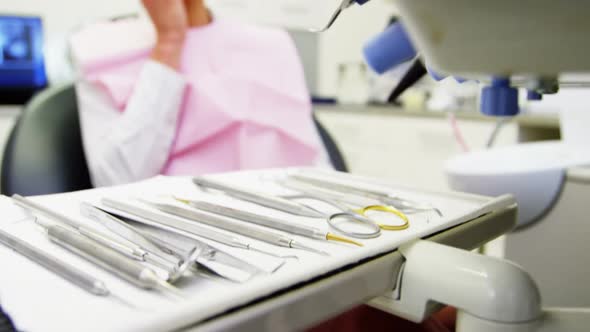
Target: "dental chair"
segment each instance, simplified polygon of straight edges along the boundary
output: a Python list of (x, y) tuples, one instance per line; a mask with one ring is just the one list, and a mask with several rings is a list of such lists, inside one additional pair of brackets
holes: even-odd
[(72, 84), (66, 84), (44, 90), (30, 101), (23, 111), (9, 137), (5, 148), (0, 177), (0, 190), (2, 194), (7, 195), (17, 194), (24, 195), (37, 195), (66, 192), (92, 188), (89, 174), (82, 144), (76, 99), (75, 90)]
[[(5, 195), (19, 194), (24, 196), (49, 194), (91, 189), (92, 185), (83, 148), (77, 106), (77, 102), (74, 85), (70, 83), (46, 89), (38, 95), (27, 105), (10, 135), (5, 148), (0, 177), (0, 192)], [(341, 171), (347, 171), (346, 164), (342, 155), (337, 145), (328, 132), (314, 116), (313, 120), (329, 155), (330, 160), (335, 169)]]

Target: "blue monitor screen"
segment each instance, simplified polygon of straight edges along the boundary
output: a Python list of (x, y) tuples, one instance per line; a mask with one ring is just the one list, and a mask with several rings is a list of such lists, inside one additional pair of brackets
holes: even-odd
[(30, 17), (10, 16), (0, 15), (0, 94), (2, 90), (26, 90), (37, 91), (47, 85), (43, 54), (43, 39), (42, 22), (39, 17)]

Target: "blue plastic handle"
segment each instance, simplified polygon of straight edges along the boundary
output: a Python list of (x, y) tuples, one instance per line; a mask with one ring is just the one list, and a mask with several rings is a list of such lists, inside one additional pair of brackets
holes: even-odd
[(397, 22), (389, 27), (366, 44), (363, 50), (364, 56), (367, 63), (375, 72), (381, 74), (396, 66), (413, 58), (417, 55), (413, 45), (409, 39), (402, 24)]
[(490, 86), (483, 88), (481, 98), (481, 104), (480, 109), (483, 114), (494, 116), (513, 116), (519, 114), (518, 95), (518, 90), (511, 86), (510, 80), (508, 78), (500, 77), (494, 77)]

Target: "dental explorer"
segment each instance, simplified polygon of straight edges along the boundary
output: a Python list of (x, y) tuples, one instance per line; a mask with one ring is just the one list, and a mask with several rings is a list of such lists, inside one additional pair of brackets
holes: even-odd
[(145, 256), (146, 252), (139, 247), (130, 243), (125, 243), (109, 235), (95, 229), (86, 226), (79, 222), (45, 207), (29, 199), (16, 194), (11, 197), (16, 204), (28, 210), (38, 213), (67, 226), (77, 231), (81, 234), (101, 244), (117, 251), (131, 258), (142, 261)]
[(389, 205), (398, 209), (403, 212), (433, 211), (441, 217), (443, 216), (442, 212), (434, 206), (410, 201), (399, 197), (395, 197), (385, 191), (375, 189), (359, 184), (351, 185), (317, 176), (308, 174), (305, 174), (301, 173), (294, 173), (289, 175), (290, 178), (318, 187), (338, 191), (364, 197), (378, 201), (386, 205)]
[(229, 207), (203, 201), (190, 200), (175, 198), (175, 199), (188, 205), (196, 209), (252, 223), (280, 230), (314, 239), (330, 241), (330, 240), (359, 245), (356, 241), (313, 227), (290, 223), (278, 218), (250, 212)]
[(282, 198), (276, 197), (269, 195), (252, 191), (232, 185), (227, 185), (217, 181), (206, 179), (202, 177), (194, 177), (193, 182), (196, 186), (208, 189), (212, 189), (221, 191), (230, 196), (243, 200), (274, 209), (301, 216), (313, 218), (320, 218), (324, 216), (318, 212), (301, 205)]
[[(180, 207), (169, 204), (147, 202), (143, 202), (163, 212), (178, 216), (184, 218), (215, 227), (229, 231), (274, 245), (282, 247), (305, 250), (329, 257), (329, 253), (319, 250), (298, 242), (294, 239), (287, 236), (287, 234), (278, 233), (260, 228), (255, 228), (256, 226), (246, 224), (230, 219)], [(292, 256), (296, 258), (297, 256)]]
[(237, 248), (259, 252), (276, 258), (285, 259), (290, 257), (281, 256), (255, 247), (251, 244), (233, 236), (225, 234), (215, 230), (209, 229), (197, 224), (188, 222), (177, 218), (150, 211), (146, 209), (123, 202), (114, 200), (107, 198), (103, 198), (101, 203), (108, 207), (137, 216), (149, 221), (149, 225), (162, 225), (175, 230), (189, 233), (226, 245)]

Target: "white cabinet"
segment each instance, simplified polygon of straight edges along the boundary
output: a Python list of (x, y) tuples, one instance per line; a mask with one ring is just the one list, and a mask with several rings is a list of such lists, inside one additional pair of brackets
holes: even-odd
[[(377, 110), (360, 107), (355, 111), (341, 110), (336, 107), (327, 109), (318, 108), (318, 117), (336, 141), (344, 155), (350, 170), (355, 173), (386, 178), (401, 184), (407, 184), (413, 187), (440, 190), (448, 188), (443, 166), (446, 160), (455, 155), (462, 152), (455, 139), (448, 118), (443, 115), (434, 116), (406, 115), (400, 110), (384, 108)], [(468, 145), (473, 149), (482, 149), (493, 130), (495, 122), (487, 120), (466, 120), (458, 119), (458, 125)], [(503, 127), (496, 141), (497, 145), (516, 144), (518, 137), (518, 124), (510, 123)]]

